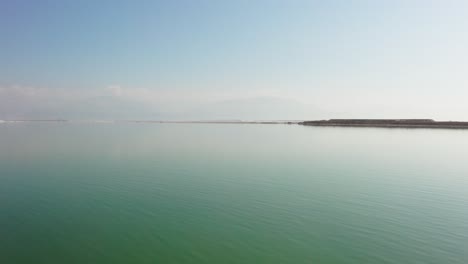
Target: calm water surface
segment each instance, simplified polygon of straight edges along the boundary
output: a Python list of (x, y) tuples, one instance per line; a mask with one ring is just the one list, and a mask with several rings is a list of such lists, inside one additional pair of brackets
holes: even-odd
[(23, 124), (0, 124), (0, 263), (113, 263), (411, 263), (468, 263), (468, 131), (307, 127), (292, 125), (140, 124)]

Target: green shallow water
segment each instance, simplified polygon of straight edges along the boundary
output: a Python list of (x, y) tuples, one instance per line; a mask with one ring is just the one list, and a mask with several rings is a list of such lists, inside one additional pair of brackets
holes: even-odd
[(468, 130), (427, 130), (311, 127), (280, 125), (149, 124), (0, 124), (0, 263), (307, 263), (468, 263)]

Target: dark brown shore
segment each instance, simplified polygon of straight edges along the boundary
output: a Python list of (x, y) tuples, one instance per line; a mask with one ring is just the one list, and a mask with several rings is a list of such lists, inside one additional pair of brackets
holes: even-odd
[(344, 127), (367, 127), (390, 128), (430, 128), (453, 129), (468, 129), (468, 122), (452, 121), (435, 121), (431, 119), (331, 119), (327, 120), (320, 120), (299, 122), (300, 125), (313, 126), (321, 126)]

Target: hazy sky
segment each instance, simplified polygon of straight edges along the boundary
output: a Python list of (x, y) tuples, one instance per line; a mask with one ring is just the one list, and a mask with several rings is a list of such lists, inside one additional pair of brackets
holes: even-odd
[(439, 0), (337, 1), (253, 0), (217, 1), (173, 1), (17, 0), (0, 0), (0, 119), (25, 118), (124, 119), (128, 118), (179, 119), (307, 119), (339, 117), (346, 118), (424, 118), (468, 120), (468, 1)]

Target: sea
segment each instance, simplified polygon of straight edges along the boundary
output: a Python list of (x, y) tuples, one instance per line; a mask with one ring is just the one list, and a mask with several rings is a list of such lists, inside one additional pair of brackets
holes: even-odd
[(314, 127), (280, 124), (175, 124), (141, 123), (5, 122), (0, 124), (0, 264), (45, 263), (49, 264), (190, 263), (243, 264), (314, 263), (468, 264), (468, 130), (381, 128)]

